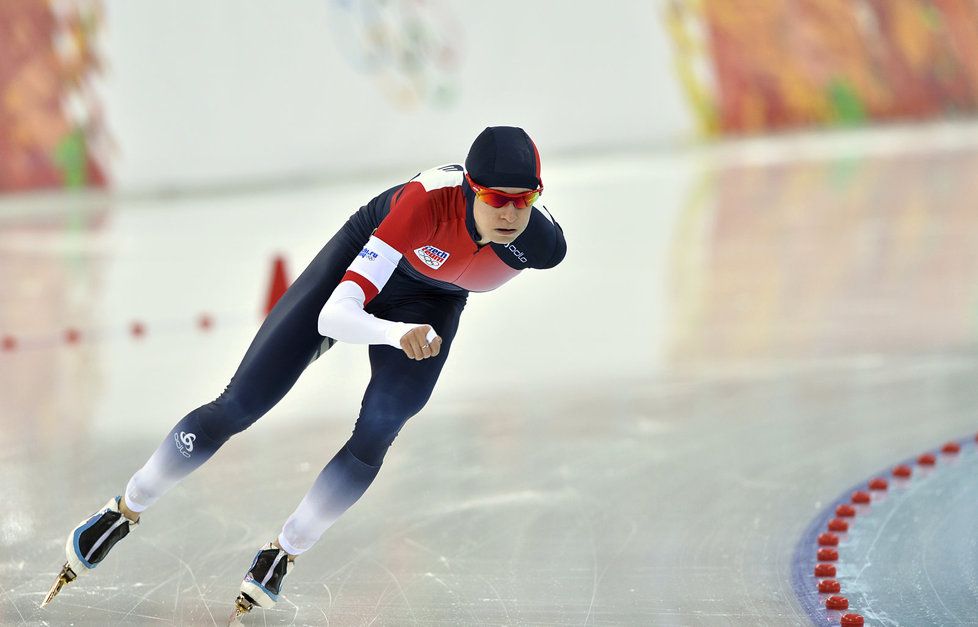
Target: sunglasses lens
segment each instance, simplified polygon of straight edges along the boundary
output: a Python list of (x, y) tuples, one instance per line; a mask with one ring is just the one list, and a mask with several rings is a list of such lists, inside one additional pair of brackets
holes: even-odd
[(492, 207), (497, 208), (501, 208), (511, 200), (500, 194), (487, 189), (480, 191), (478, 195), (481, 200)]
[(521, 209), (529, 207), (533, 205), (539, 197), (540, 193), (536, 191), (531, 191), (533, 192), (528, 192), (520, 196), (520, 198), (514, 202), (515, 206)]

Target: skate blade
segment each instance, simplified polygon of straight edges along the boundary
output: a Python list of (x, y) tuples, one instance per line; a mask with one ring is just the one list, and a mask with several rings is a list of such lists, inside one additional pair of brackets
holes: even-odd
[(253, 604), (243, 597), (243, 595), (239, 595), (235, 601), (235, 606), (228, 623), (229, 627), (235, 625), (241, 625), (240, 618), (251, 611), (254, 606)]
[(42, 609), (44, 607), (52, 601), (66, 584), (71, 582), (78, 577), (72, 570), (66, 562), (60, 572), (57, 579), (52, 586), (49, 592), (41, 604)]

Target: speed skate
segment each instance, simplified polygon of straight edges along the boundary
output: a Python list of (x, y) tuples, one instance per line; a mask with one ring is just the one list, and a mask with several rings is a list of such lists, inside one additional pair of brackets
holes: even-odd
[(72, 582), (80, 575), (95, 568), (105, 557), (114, 545), (126, 536), (139, 522), (127, 519), (121, 512), (119, 506), (120, 497), (114, 497), (102, 508), (78, 524), (68, 536), (65, 547), (67, 559), (58, 576), (42, 603), (41, 607), (48, 605), (60, 592), (65, 585)]

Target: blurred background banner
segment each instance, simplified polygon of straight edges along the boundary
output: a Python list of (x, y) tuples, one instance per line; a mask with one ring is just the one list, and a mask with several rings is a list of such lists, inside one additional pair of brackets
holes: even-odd
[(477, 2), (454, 0), (297, 0), (289, 3), (171, 0), (5, 0), (0, 11), (0, 192), (108, 184), (121, 191), (152, 192), (277, 183), (416, 167), (460, 159), (470, 139), (487, 124), (511, 123), (533, 128), (538, 143), (554, 154), (679, 145), (696, 136), (970, 115), (978, 109), (978, 5), (971, 0), (623, 0), (612, 8), (589, 2), (569, 12), (560, 0)]
[(71, 2), (51, 2), (43, 0), (4, 0), (0, 5), (0, 192), (43, 188), (101, 186), (106, 183), (104, 148), (107, 140), (102, 108), (94, 89), (94, 81), (102, 67), (97, 42), (103, 19), (102, 3), (97, 0), (79, 0)]
[(670, 0), (665, 18), (677, 53), (678, 74), (698, 118), (700, 129), (707, 133), (733, 133), (767, 131), (810, 125), (854, 124), (870, 120), (927, 119), (949, 114), (972, 114), (978, 109), (978, 3), (968, 0)]

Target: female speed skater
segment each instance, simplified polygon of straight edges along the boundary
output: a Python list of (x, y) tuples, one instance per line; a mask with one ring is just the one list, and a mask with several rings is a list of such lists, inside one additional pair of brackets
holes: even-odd
[(558, 265), (567, 253), (562, 230), (544, 207), (533, 206), (543, 191), (539, 153), (526, 131), (516, 127), (487, 127), (474, 141), (463, 164), (450, 164), (427, 170), (377, 196), (356, 212), (328, 242), (269, 313), (224, 392), (217, 399), (190, 412), (172, 428), (146, 463), (130, 478), (122, 494), (80, 523), (67, 537), (65, 565), (43, 604), (49, 603), (65, 584), (96, 567), (116, 544), (138, 525), (141, 514), (177, 483), (210, 458), (233, 435), (249, 427), (282, 399), (308, 365), (337, 341), (368, 345), (371, 374), (352, 435), (322, 470), (275, 539), (260, 548), (244, 577), (236, 603), (235, 617), (257, 607), (274, 607), (295, 557), (308, 550), (339, 517), (359, 499), (377, 475), (387, 451), (404, 424), (424, 407), (447, 359), (469, 291), (492, 291), (528, 268), (545, 269)]

